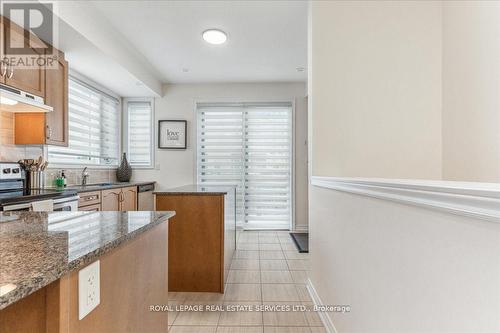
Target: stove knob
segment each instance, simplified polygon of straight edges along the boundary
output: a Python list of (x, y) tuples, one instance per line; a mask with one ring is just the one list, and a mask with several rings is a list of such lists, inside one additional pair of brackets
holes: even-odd
[(12, 169), (12, 173), (15, 174), (19, 174), (20, 173), (20, 169), (18, 168), (14, 168), (16, 169)]
[(3, 173), (6, 174), (10, 174), (11, 173), (11, 169), (9, 168), (5, 168), (7, 169), (3, 169)]

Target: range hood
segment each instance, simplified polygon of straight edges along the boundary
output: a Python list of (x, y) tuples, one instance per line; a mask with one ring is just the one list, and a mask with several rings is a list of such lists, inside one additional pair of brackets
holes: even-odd
[(52, 107), (44, 104), (44, 99), (38, 96), (30, 94), (12, 87), (0, 84), (0, 111), (18, 113), (41, 113), (54, 111)]

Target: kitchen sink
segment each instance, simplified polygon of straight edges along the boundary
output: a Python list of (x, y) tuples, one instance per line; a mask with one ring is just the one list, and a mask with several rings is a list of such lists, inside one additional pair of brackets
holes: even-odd
[(90, 188), (94, 188), (106, 187), (111, 186), (116, 184), (114, 183), (92, 183), (94, 184), (78, 185), (74, 185), (68, 186), (68, 188), (73, 189)]
[(83, 186), (94, 187), (94, 186), (97, 187), (101, 187), (114, 185), (114, 183), (98, 183), (94, 184), (88, 184)]

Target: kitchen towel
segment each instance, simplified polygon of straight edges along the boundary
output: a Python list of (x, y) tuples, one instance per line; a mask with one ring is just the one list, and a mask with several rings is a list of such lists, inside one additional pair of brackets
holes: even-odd
[(32, 206), (32, 211), (39, 212), (49, 212), (53, 211), (54, 206), (53, 204), (53, 200), (45, 200), (43, 201), (36, 201), (31, 204)]

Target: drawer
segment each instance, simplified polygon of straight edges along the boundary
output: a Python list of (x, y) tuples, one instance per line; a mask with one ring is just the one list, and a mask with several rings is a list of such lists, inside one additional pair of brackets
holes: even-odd
[(79, 196), (80, 196), (79, 201), (79, 207), (93, 205), (102, 203), (101, 202), (101, 192), (99, 191), (96, 191), (92, 192), (88, 192), (80, 193)]
[(93, 204), (95, 205), (81, 206), (77, 209), (80, 211), (101, 211), (101, 205), (99, 204)]

